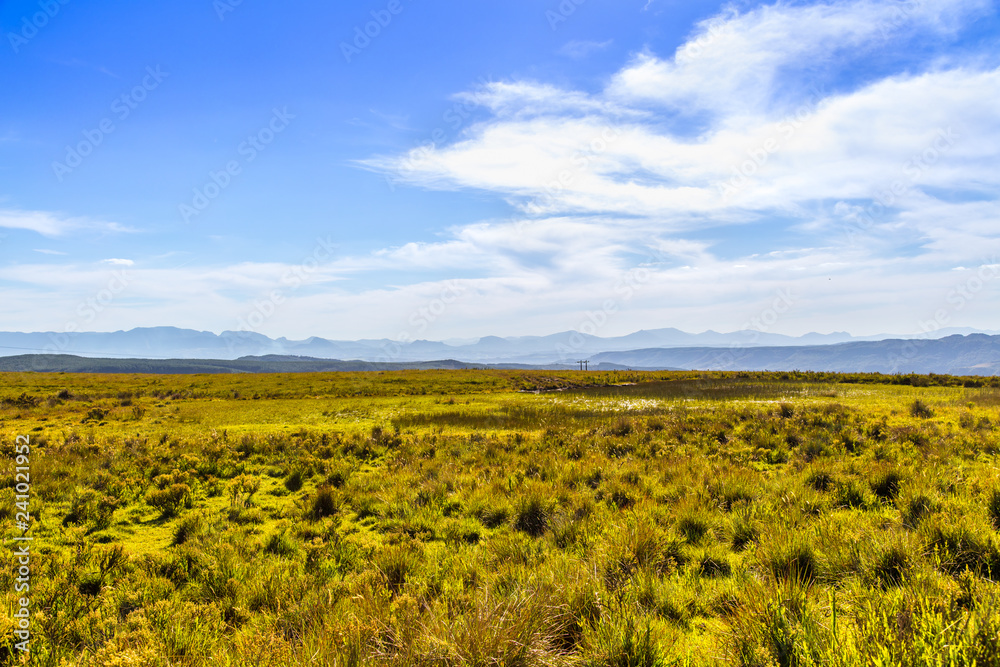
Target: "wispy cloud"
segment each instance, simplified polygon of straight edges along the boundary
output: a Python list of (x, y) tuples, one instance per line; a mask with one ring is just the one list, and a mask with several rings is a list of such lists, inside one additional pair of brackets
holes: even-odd
[(73, 58), (68, 60), (55, 60), (54, 62), (67, 67), (91, 69), (95, 71), (110, 77), (120, 79), (121, 77), (104, 66), (93, 64), (82, 60), (78, 58)]
[(586, 57), (595, 52), (601, 51), (612, 45), (613, 41), (612, 38), (601, 42), (595, 41), (577, 40), (573, 40), (565, 44), (559, 49), (558, 53), (565, 56), (576, 59), (581, 59)]
[(30, 230), (47, 237), (58, 237), (77, 231), (126, 232), (132, 231), (129, 227), (116, 223), (87, 217), (69, 216), (54, 212), (42, 211), (30, 211), (14, 209), (0, 209), (0, 228)]
[[(862, 313), (872, 297), (864, 292), (874, 279), (909, 293), (947, 280), (942, 267), (973, 262), (972, 255), (999, 251), (1000, 173), (993, 167), (1000, 150), (1000, 68), (979, 53), (944, 61), (929, 51), (921, 69), (910, 62), (896, 74), (844, 84), (841, 73), (881, 49), (903, 49), (914, 39), (946, 39), (989, 7), (987, 1), (967, 0), (888, 3), (865, 1), (774, 5), (741, 12), (733, 7), (698, 26), (670, 58), (647, 52), (636, 55), (595, 94), (533, 81), (494, 82), (460, 96), (493, 114), (448, 145), (366, 161), (366, 167), (390, 172), (396, 180), (427, 188), (480, 190), (502, 195), (521, 212), (515, 221), (485, 221), (452, 230), (450, 240), (392, 251), (397, 259), (457, 266), (465, 258), (508, 278), (533, 274), (548, 294), (572, 295), (571, 283), (582, 284), (578, 268), (606, 278), (655, 254), (654, 283), (679, 287), (694, 275), (714, 282), (686, 291), (704, 304), (723, 304), (733, 296), (770, 289), (776, 276), (802, 281), (821, 277), (840, 292), (816, 297), (842, 317), (848, 303)], [(754, 252), (770, 243), (783, 254), (791, 243), (801, 248), (792, 255)], [(751, 249), (741, 255), (726, 238), (745, 236)], [(694, 249), (684, 258), (655, 251), (665, 247)], [(740, 230), (766, 224), (767, 236)]]
[(794, 91), (808, 91), (808, 82), (838, 69), (836, 65), (865, 58), (875, 51), (915, 35), (946, 34), (989, 8), (988, 0), (930, 0), (904, 3), (858, 0), (802, 5), (767, 5), (742, 14), (732, 5), (725, 13), (699, 23), (688, 41), (679, 48), (672, 58), (661, 58), (649, 53), (641, 54), (614, 78), (608, 92), (611, 96), (636, 103), (648, 103), (677, 109), (689, 114), (703, 111), (738, 116), (765, 112), (784, 103), (796, 103)]
[[(636, 52), (596, 92), (570, 89), (541, 80), (494, 81), (456, 95), (459, 101), (479, 108), (454, 139), (405, 153), (372, 157), (361, 164), (419, 188), (474, 190), (501, 197), (511, 205), (509, 218), (470, 221), (439, 232), (439, 237), (332, 259), (311, 275), (308, 287), (285, 294), (280, 315), (259, 330), (270, 335), (346, 338), (395, 335), (447, 288), (460, 292), (421, 337), (512, 335), (576, 328), (596, 311), (609, 322), (601, 336), (660, 326), (734, 331), (772, 302), (776, 291), (793, 287), (795, 306), (775, 329), (790, 333), (851, 328), (853, 333), (915, 332), (921, 320), (944, 308), (957, 326), (993, 317), (1000, 304), (996, 291), (983, 289), (957, 309), (948, 295), (1000, 254), (1000, 171), (1000, 75), (995, 54), (937, 48), (991, 5), (979, 0), (895, 2), (856, 1), (779, 3), (743, 11), (734, 6), (698, 25), (674, 53)], [(128, 288), (102, 316), (101, 329), (158, 323), (227, 330), (295, 267), (276, 262), (158, 268), (147, 258), (84, 264), (20, 266), (0, 270), (6, 288), (0, 318), (15, 323), (29, 305), (56, 327), (115, 270), (130, 273)], [(45, 212), (0, 210), (0, 226), (58, 236), (108, 225)], [(905, 64), (883, 66), (877, 74), (857, 74), (872, 54), (905, 53)], [(606, 44), (573, 42), (563, 47), (568, 57), (583, 57)]]

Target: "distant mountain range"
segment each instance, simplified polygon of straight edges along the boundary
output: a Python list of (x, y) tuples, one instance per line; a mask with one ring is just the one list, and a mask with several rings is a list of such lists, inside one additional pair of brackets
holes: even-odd
[(451, 360), (424, 362), (393, 363), (329, 360), (281, 356), (249, 357), (233, 360), (192, 359), (88, 358), (71, 355), (18, 355), (0, 357), (0, 372), (51, 372), (183, 374), (204, 373), (264, 373), (373, 371), (419, 369), (456, 369), (478, 367), (474, 365)]
[(754, 347), (722, 349), (716, 348), (658, 348), (601, 353), (592, 357), (592, 362), (637, 368), (674, 368), (708, 370), (797, 370), (843, 372), (912, 373), (933, 373), (957, 375), (1000, 375), (1000, 335), (971, 334), (966, 336), (953, 335), (938, 339), (863, 341), (831, 345)]
[[(954, 335), (941, 339), (863, 341), (830, 345), (807, 346), (656, 348), (600, 353), (590, 359), (590, 370), (642, 369), (647, 370), (801, 370), (838, 372), (933, 373), (956, 375), (1000, 375), (1000, 336), (973, 334), (966, 336)], [(71, 355), (30, 354), (0, 357), (0, 372), (164, 373), (231, 373), (373, 371), (416, 369), (507, 368), (563, 370), (577, 368), (575, 364), (472, 363), (450, 359), (413, 362), (376, 362), (357, 360), (335, 360), (283, 355), (249, 356), (234, 360), (202, 359), (89, 358)]]
[[(842, 332), (826, 334), (812, 333), (797, 337), (752, 331), (689, 333), (673, 328), (639, 331), (625, 336), (604, 338), (570, 331), (544, 336), (506, 337), (487, 336), (474, 341), (415, 341), (403, 344), (387, 339), (344, 341), (312, 337), (304, 340), (274, 339), (257, 333), (228, 331), (221, 334), (170, 327), (156, 327), (104, 333), (6, 333), (0, 332), (0, 357), (38, 353), (87, 357), (190, 360), (233, 360), (245, 357), (288, 356), (321, 360), (351, 360), (380, 363), (397, 363), (457, 360), (470, 364), (520, 364), (549, 367), (574, 364), (581, 359), (635, 367), (668, 367), (712, 368), (718, 363), (720, 350), (728, 350), (740, 359), (736, 367), (794, 363), (797, 359), (817, 363), (827, 355), (814, 351), (834, 345), (881, 341), (890, 347), (888, 339), (925, 339), (928, 335), (854, 337)], [(1000, 332), (950, 328), (931, 333), (930, 338), (967, 334), (996, 334)], [(852, 363), (853, 353), (841, 351), (834, 353), (839, 365)], [(874, 367), (879, 352), (858, 362)], [(827, 370), (800, 365), (800, 370)], [(778, 352), (787, 348), (804, 348), (796, 351)]]

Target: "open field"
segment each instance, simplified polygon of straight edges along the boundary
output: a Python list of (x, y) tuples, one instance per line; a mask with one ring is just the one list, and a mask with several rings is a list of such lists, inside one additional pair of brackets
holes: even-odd
[(0, 440), (5, 451), (0, 498), (4, 540), (0, 586), (8, 612), (0, 621), (0, 664), (17, 664), (12, 614), (22, 593), (15, 593), (16, 437), (28, 436), (31, 490), (30, 665), (610, 665), (1000, 665), (1000, 467), (1000, 390), (996, 378), (841, 376), (831, 374), (446, 371), (377, 373), (191, 376), (8, 374), (0, 376)]

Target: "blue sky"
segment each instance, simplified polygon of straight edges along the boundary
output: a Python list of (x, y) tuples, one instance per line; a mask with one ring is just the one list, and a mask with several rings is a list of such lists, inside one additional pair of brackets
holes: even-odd
[[(942, 325), (999, 329), (1000, 28), (994, 1), (934, 0), (754, 3), (607, 0), (438, 2), (414, 1), (261, 3), (250, 0), (179, 0), (168, 5), (11, 0), (0, 5), (0, 290), (0, 331), (102, 331), (167, 324), (217, 332), (241, 327), (276, 337), (440, 339), (549, 333), (582, 327), (604, 336), (662, 327), (734, 331), (754, 322), (772, 332), (912, 333)], [(761, 320), (779, 294), (792, 295), (780, 317)]]

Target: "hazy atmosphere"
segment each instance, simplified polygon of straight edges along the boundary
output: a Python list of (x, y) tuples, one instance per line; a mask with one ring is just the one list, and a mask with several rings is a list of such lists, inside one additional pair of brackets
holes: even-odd
[(0, 611), (0, 665), (55, 667), (1000, 667), (1000, 0), (441, 0), (84, 2), (80, 0), (0, 0)]
[(1000, 246), (997, 160), (1000, 138), (1000, 34), (995, 4), (985, 0), (798, 2), (563, 1), (276, 3), (202, 0), (155, 4), (53, 2), (3, 2), (0, 131), (0, 329), (7, 331), (103, 331), (169, 325), (207, 331), (250, 330), (272, 337), (447, 339), (546, 334), (575, 329), (605, 337), (664, 327), (701, 331), (916, 333), (943, 326), (995, 329)]

